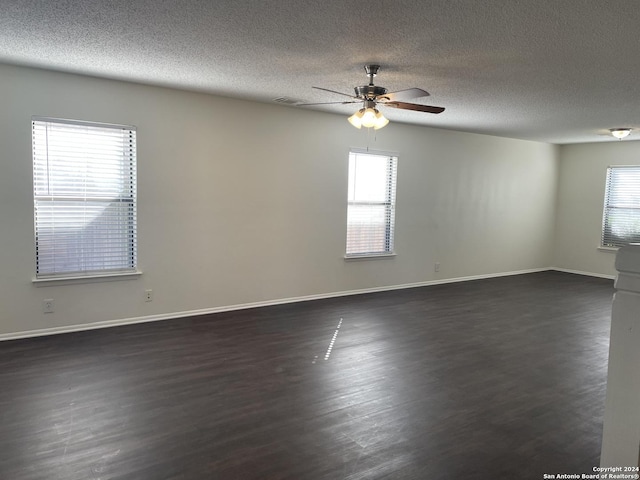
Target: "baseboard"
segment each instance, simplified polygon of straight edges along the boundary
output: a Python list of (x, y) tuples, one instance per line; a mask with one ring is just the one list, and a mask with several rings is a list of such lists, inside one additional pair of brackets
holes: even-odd
[(554, 267), (550, 270), (558, 271), (559, 272), (568, 273), (586, 276), (615, 280), (616, 275), (611, 275), (595, 273), (568, 269)]
[(564, 271), (568, 273), (579, 273), (549, 267), (516, 271), (451, 278), (404, 284), (334, 292), (248, 303), (171, 313), (104, 321), (85, 324), (57, 327), (4, 334), (0, 334), (0, 341), (3, 341), (68, 333), (136, 324), (211, 314), (255, 308), (300, 302), (357, 295), (412, 288), (493, 278), (526, 274), (552, 270)]

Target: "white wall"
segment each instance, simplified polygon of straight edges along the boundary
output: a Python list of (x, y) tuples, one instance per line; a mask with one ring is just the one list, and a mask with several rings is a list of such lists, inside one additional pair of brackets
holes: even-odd
[(604, 251), (598, 250), (601, 235), (606, 175), (606, 170), (609, 165), (640, 165), (640, 142), (625, 140), (603, 143), (568, 145), (560, 147), (557, 218), (555, 255), (554, 264), (559, 268), (601, 275), (616, 276), (616, 271), (614, 266), (616, 250)]
[[(369, 135), (350, 126), (342, 116), (113, 81), (0, 65), (0, 89), (3, 99), (0, 120), (0, 335), (98, 322), (155, 316), (280, 299), (548, 267), (552, 265), (557, 177), (557, 147), (539, 143), (454, 132), (393, 123), (369, 139), (371, 149), (399, 152), (396, 239), (397, 256), (386, 260), (344, 261), (348, 148), (367, 146)], [(34, 115), (136, 125), (138, 130), (139, 262), (143, 275), (135, 280), (34, 287), (33, 215), (30, 117)], [(55, 300), (55, 314), (42, 314), (41, 301), (47, 297)], [(152, 287), (155, 300), (145, 304), (142, 292)], [(432, 263), (441, 262), (441, 271), (435, 274)]]

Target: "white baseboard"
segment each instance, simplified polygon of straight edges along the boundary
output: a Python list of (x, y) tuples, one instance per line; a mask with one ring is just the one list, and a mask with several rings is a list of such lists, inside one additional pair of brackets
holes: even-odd
[(380, 292), (444, 284), (526, 274), (552, 270), (609, 278), (613, 277), (548, 267), (542, 268), (451, 278), (404, 284), (334, 292), (248, 303), (194, 310), (104, 321), (91, 323), (34, 330), (4, 334), (0, 334), (0, 341), (44, 336), (106, 328), (187, 317), (204, 315), (284, 304), (316, 300)]
[(616, 275), (612, 275), (602, 274), (590, 272), (580, 271), (555, 267), (550, 270), (558, 271), (559, 272), (568, 273), (586, 276), (615, 280)]

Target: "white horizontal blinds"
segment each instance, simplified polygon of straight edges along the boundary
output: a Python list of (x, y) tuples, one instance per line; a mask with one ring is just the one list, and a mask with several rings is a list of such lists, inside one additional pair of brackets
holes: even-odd
[(137, 239), (136, 229), (136, 128), (48, 119), (34, 119), (32, 123), (36, 252), (36, 273), (37, 277), (130, 271), (136, 270)]
[(347, 218), (347, 241), (346, 252), (347, 256), (393, 253), (397, 158), (392, 156), (350, 152), (349, 159), (348, 209)]
[(617, 166), (608, 168), (607, 175), (603, 221), (602, 245), (614, 247), (622, 246), (627, 244), (640, 242), (640, 166)]

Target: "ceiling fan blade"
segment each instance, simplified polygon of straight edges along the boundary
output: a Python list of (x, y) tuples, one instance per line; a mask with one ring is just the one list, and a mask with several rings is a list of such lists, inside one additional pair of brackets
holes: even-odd
[(340, 95), (346, 96), (352, 98), (356, 99), (359, 98), (355, 96), (350, 94), (346, 94), (341, 92), (336, 91), (320, 87), (314, 87), (316, 86), (312, 87), (312, 88), (329, 92), (334, 93)]
[(430, 106), (410, 103), (393, 101), (394, 102), (381, 102), (380, 104), (385, 106), (394, 108), (411, 110), (429, 113), (438, 114), (443, 112), (446, 108), (440, 107)]
[(382, 101), (400, 101), (429, 96), (430, 95), (427, 91), (417, 88), (412, 88), (410, 89), (402, 90), (394, 92), (390, 92), (380, 96), (379, 99)]
[(357, 99), (359, 100), (346, 101), (338, 102), (329, 102), (309, 103), (299, 103), (295, 105), (297, 106), (304, 106), (323, 105), (340, 104), (344, 105), (345, 104), (349, 104), (362, 103), (362, 100)]

